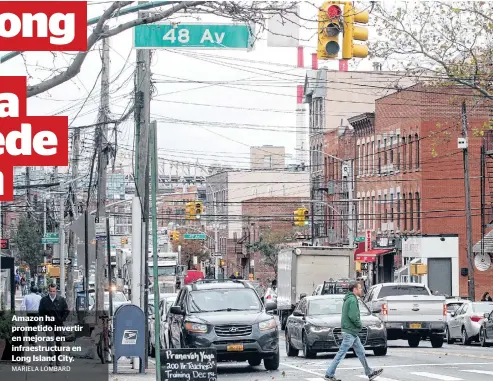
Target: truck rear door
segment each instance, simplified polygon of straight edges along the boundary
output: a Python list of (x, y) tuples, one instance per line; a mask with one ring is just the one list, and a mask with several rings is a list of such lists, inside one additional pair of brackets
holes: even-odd
[(441, 322), (446, 320), (446, 316), (444, 316), (444, 300), (439, 299), (441, 297), (431, 296), (406, 295), (408, 296), (403, 296), (389, 297), (384, 299), (387, 305), (387, 309), (388, 313), (387, 318), (387, 322), (416, 322), (416, 326), (410, 326), (410, 328), (420, 329), (421, 327), (420, 322)]

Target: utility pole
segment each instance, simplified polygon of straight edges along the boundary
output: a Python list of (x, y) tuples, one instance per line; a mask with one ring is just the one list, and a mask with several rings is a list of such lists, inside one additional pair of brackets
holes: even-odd
[[(80, 130), (75, 128), (73, 136), (72, 178), (71, 191), (70, 197), (72, 212), (71, 223), (75, 220), (78, 213), (77, 197), (78, 191), (77, 183), (80, 148)], [(74, 280), (75, 249), (76, 247), (76, 237), (75, 232), (70, 229), (69, 231), (68, 258), (70, 262), (68, 266), (69, 270), (67, 278), (67, 283), (70, 287), (67, 291), (67, 302), (70, 309), (74, 309), (75, 304), (74, 303), (75, 298), (74, 295), (74, 287), (72, 287)]]
[(349, 211), (348, 215), (349, 219), (348, 228), (348, 243), (349, 247), (354, 247), (355, 234), (356, 230), (356, 220), (354, 202), (354, 190), (353, 161), (347, 161), (343, 163), (342, 175), (346, 180), (348, 192), (348, 207)]
[(60, 255), (60, 292), (62, 297), (65, 297), (65, 280), (66, 276), (65, 271), (65, 230), (64, 232), (65, 227), (64, 220), (65, 202), (65, 198), (63, 193), (61, 193), (59, 201), (60, 209), (60, 223), (59, 227)]
[(30, 181), (30, 166), (26, 166), (26, 170), (25, 174), (26, 178), (25, 177), (26, 189), (26, 197), (27, 211), (27, 215), (28, 217), (31, 216), (31, 205), (32, 207), (31, 200)]
[(217, 212), (217, 208), (216, 195), (214, 191), (213, 194), (213, 212), (215, 217), (214, 218), (214, 248), (215, 270), (215, 278), (219, 280), (219, 257), (217, 256), (219, 252), (218, 237), (218, 227)]
[[(108, 143), (107, 139), (108, 131), (108, 124), (107, 124), (109, 109), (109, 68), (110, 63), (109, 50), (109, 39), (105, 38), (102, 42), (102, 63), (101, 86), (101, 98), (96, 137), (96, 141), (98, 146), (98, 175), (97, 206), (96, 217), (102, 223), (106, 217), (106, 197), (107, 175), (107, 166), (109, 161), (108, 154)], [(103, 241), (97, 240), (96, 243), (96, 304), (95, 308), (97, 315), (104, 310), (104, 297), (105, 281), (104, 277), (105, 255), (105, 246)], [(107, 32), (108, 28), (106, 26), (103, 33)]]
[(475, 288), (474, 265), (473, 240), (472, 239), (472, 223), (471, 206), (470, 181), (468, 147), (468, 125), (465, 100), (463, 101), (461, 110), (462, 128), (462, 136), (465, 140), (465, 144), (463, 150), (464, 179), (465, 193), (466, 230), (467, 255), (468, 263), (468, 296), (471, 301), (475, 301)]

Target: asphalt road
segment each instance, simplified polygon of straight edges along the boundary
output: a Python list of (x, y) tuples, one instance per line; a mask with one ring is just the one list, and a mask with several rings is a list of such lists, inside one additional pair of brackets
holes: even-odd
[[(376, 381), (435, 381), (493, 381), (493, 348), (483, 348), (478, 345), (466, 346), (445, 344), (442, 349), (432, 349), (430, 342), (422, 342), (418, 348), (409, 348), (406, 341), (391, 341), (387, 356), (381, 357), (375, 357), (371, 352), (367, 352), (370, 366), (374, 368), (383, 368), (384, 372)], [(316, 359), (307, 360), (301, 356), (293, 358), (285, 355), (283, 333), (281, 333), (281, 365), (278, 371), (272, 372), (265, 371), (262, 365), (257, 367), (250, 367), (247, 363), (233, 364), (219, 364), (219, 381), (266, 381), (270, 380), (301, 381), (322, 381), (327, 367), (335, 354), (319, 354)], [(351, 352), (341, 364), (335, 375), (343, 381), (354, 381), (367, 379), (357, 358)]]

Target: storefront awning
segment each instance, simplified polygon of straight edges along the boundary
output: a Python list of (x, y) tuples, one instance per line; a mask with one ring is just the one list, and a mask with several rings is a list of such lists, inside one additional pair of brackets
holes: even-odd
[(378, 256), (384, 255), (394, 251), (394, 249), (372, 249), (374, 250), (369, 250), (364, 252), (356, 253), (355, 256), (355, 261), (357, 261), (367, 263), (371, 263), (376, 262), (377, 255)]

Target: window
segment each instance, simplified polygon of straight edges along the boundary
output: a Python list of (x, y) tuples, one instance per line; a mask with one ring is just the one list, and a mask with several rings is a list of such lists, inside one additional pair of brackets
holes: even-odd
[(403, 228), (405, 232), (407, 229), (407, 202), (405, 194), (404, 193), (402, 198), (403, 210)]
[(398, 191), (397, 196), (397, 227), (400, 231), (401, 224), (400, 222), (401, 220), (401, 209), (400, 198), (400, 194)]
[(390, 221), (393, 222), (394, 220), (394, 206), (393, 195), (391, 192), (390, 197)]
[(364, 229), (366, 229), (366, 199), (364, 198), (362, 198), (361, 207), (361, 217), (363, 228)]
[(387, 139), (384, 139), (383, 142), (383, 154), (384, 158), (383, 163), (384, 161), (384, 166), (387, 166), (388, 161), (387, 158), (388, 160), (387, 153)]
[(372, 156), (371, 173), (374, 174), (375, 172), (375, 143), (376, 142), (372, 141)]
[(361, 153), (362, 149), (360, 145), (358, 145), (358, 175), (361, 175), (362, 171), (361, 170)]
[(396, 162), (397, 166), (397, 170), (399, 170), (401, 165), (400, 164), (400, 135), (397, 135), (396, 141), (397, 153), (397, 158)]
[(408, 140), (409, 150), (408, 148), (409, 154), (408, 167), (411, 171), (413, 168), (413, 150), (412, 137), (413, 136), (409, 135)]
[(415, 194), (416, 208), (416, 220), (417, 230), (421, 230), (421, 222), (420, 203), (420, 196), (419, 192), (416, 192)]
[(367, 143), (366, 148), (367, 146), (366, 159), (366, 172), (367, 174), (371, 174), (372, 171), (370, 165), (370, 161), (369, 159), (371, 154), (370, 149), (370, 143)]
[(264, 156), (264, 168), (271, 169), (272, 167), (272, 156)]
[(388, 212), (387, 205), (388, 207), (387, 202), (387, 194), (385, 194), (384, 197), (384, 201), (383, 206), (384, 210), (383, 214), (384, 216), (383, 221), (386, 222), (387, 222), (388, 218), (387, 213)]
[(382, 173), (381, 172), (381, 153), (380, 140), (378, 140), (377, 143), (377, 148), (378, 154), (377, 152), (378, 158), (377, 157), (378, 162), (378, 174)]
[(374, 231), (375, 227), (375, 196), (372, 196), (371, 201), (371, 217), (372, 225), (371, 227)]
[(378, 295), (378, 299), (393, 296), (398, 296), (419, 295), (425, 295), (429, 296), (430, 294), (426, 287), (421, 286), (401, 285), (391, 285), (382, 287)]
[(378, 217), (377, 215), (378, 222), (377, 227), (379, 228), (381, 227), (382, 217), (382, 210), (381, 199), (381, 195), (378, 195), (377, 207), (378, 212), (377, 210)]
[(390, 147), (389, 151), (390, 159), (389, 158), (390, 164), (392, 164), (394, 163), (394, 159), (393, 142), (393, 137), (390, 137)]
[(364, 144), (362, 144), (362, 173), (363, 175), (366, 174), (367, 169), (366, 164), (366, 153), (367, 155), (366, 149), (366, 145)]
[(402, 170), (404, 170), (405, 171), (407, 167), (406, 166), (406, 138), (404, 137), (402, 137)]
[(415, 134), (415, 160), (416, 168), (419, 169), (420, 167), (420, 142), (418, 134)]
[(414, 219), (413, 202), (413, 194), (411, 193), (409, 193), (409, 197), (410, 211), (410, 230), (414, 230)]

